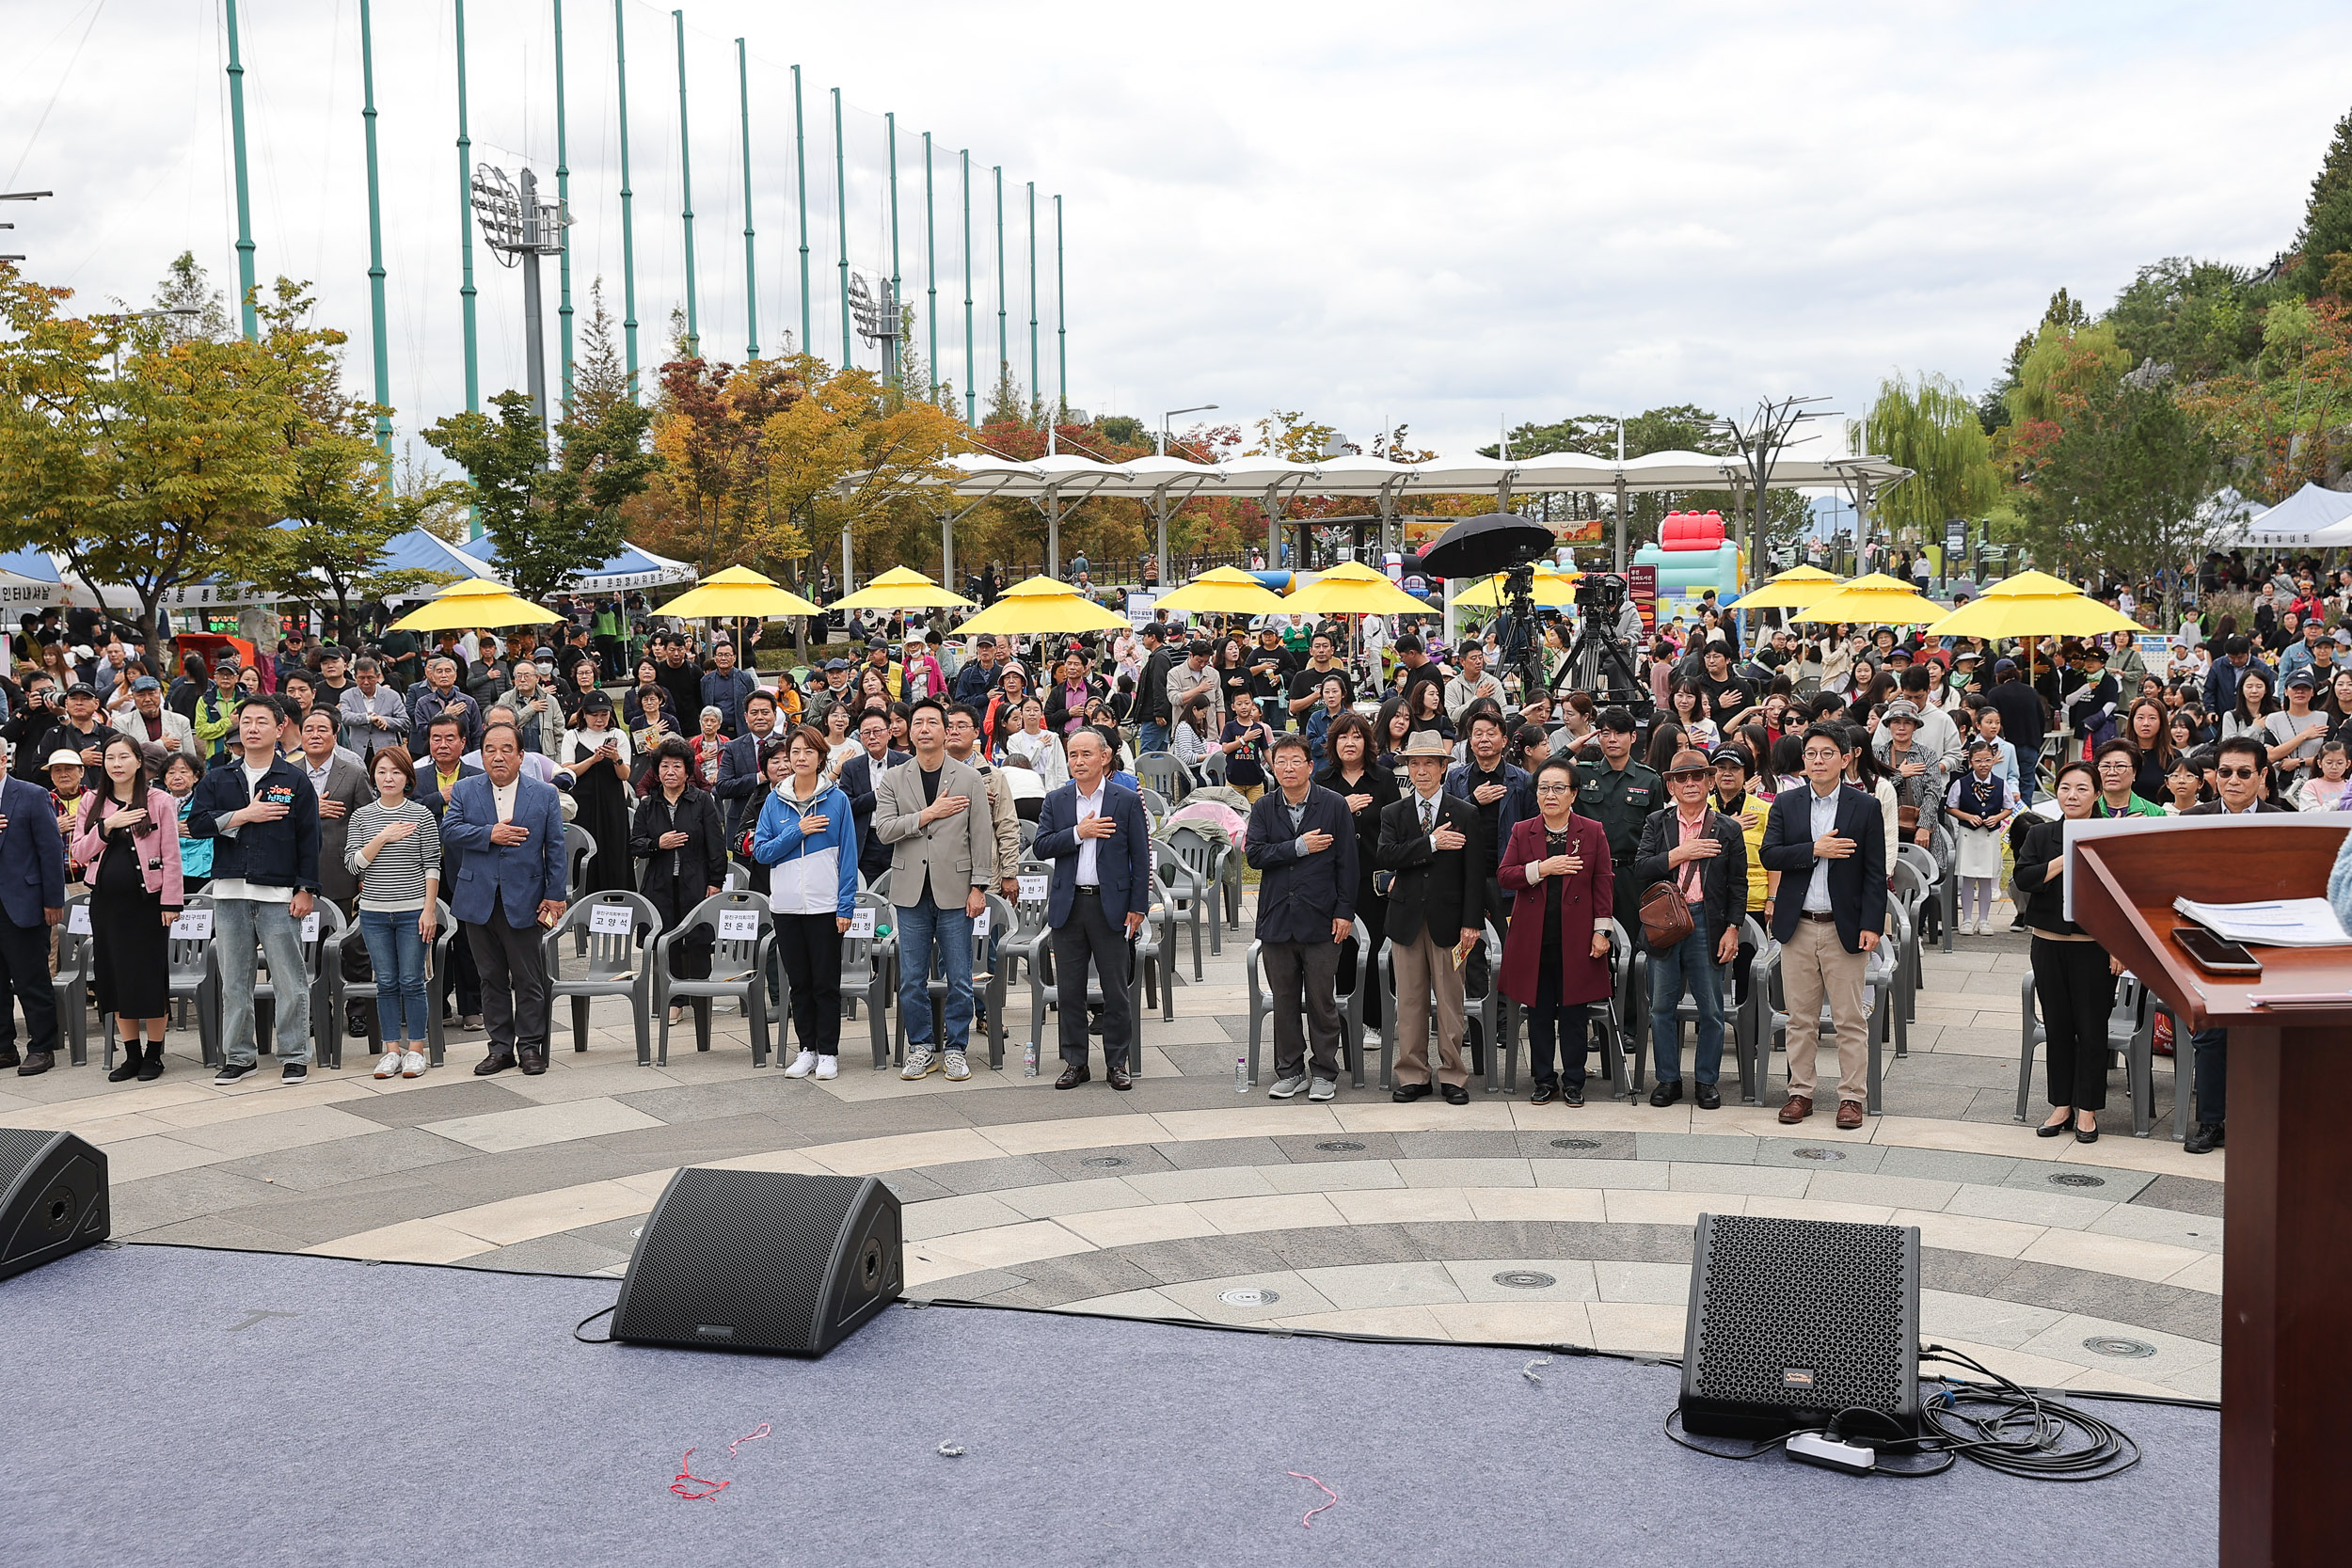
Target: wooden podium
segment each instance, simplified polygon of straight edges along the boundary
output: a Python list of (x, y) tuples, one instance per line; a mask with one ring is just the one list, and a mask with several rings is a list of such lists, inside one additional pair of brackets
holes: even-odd
[[(2345, 1329), (2352, 1324), (2352, 1138), (2344, 1124), (2345, 1044), (2352, 1039), (2352, 948), (2257, 948), (2265, 972), (2258, 981), (2223, 978), (2198, 970), (2169, 934), (2185, 921), (2170, 909), (2176, 895), (2220, 902), (2325, 895), (2345, 828), (2270, 814), (2080, 839), (2070, 866), (2075, 920), (2169, 1004), (2185, 1027), (2229, 1029), (2222, 1360), (2220, 1562), (2227, 1568), (2345, 1561), (2339, 1486), (2352, 1434), (2352, 1361), (2346, 1358)], [(2325, 1011), (2266, 1012), (2247, 1000), (2252, 990), (2345, 993), (2344, 1006)], [(2189, 1041), (2176, 1037), (2176, 1061), (2190, 1061)]]

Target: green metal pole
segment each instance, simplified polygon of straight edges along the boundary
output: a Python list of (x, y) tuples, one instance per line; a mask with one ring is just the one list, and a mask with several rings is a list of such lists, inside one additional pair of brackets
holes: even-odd
[(964, 279), (963, 296), (967, 374), (965, 398), (967, 425), (977, 426), (977, 364), (972, 278), (969, 149), (959, 151), (962, 214), (962, 241), (961, 247)]
[(843, 142), (843, 116), (840, 88), (832, 89), (835, 158), (836, 230), (842, 334), (842, 368), (848, 368), (852, 362), (851, 331), (846, 224), (846, 167)]
[[(373, 103), (371, 0), (358, 0), (363, 81), (363, 102), (371, 250), (371, 297), (375, 403), (381, 407), (389, 405), (386, 283), (387, 273), (382, 259), (381, 214), (377, 152), (376, 110)], [(374, 420), (377, 444), (389, 460), (391, 453), (391, 424), (388, 414), (379, 412)]]
[(1058, 369), (1058, 398), (1061, 411), (1068, 410), (1065, 276), (1062, 214), (1064, 198), (1058, 194), (1053, 197), (1056, 230), (1057, 352)]
[(751, 162), (751, 142), (748, 115), (748, 78), (745, 40), (738, 38), (737, 42), (739, 70), (739, 102), (741, 119), (741, 139), (744, 196), (744, 233), (746, 270), (747, 360), (758, 360), (759, 355), (756, 311), (756, 274)]
[(936, 406), (939, 397), (934, 182), (932, 154), (932, 133), (923, 133), (924, 154), (924, 187), (926, 213), (927, 287), (928, 302), (928, 342), (927, 358), (930, 379), (930, 401)]
[(1030, 393), (1033, 400), (1041, 402), (1040, 373), (1038, 296), (1036, 201), (1034, 181), (1026, 185), (1027, 198), (1029, 340), (1031, 365)]
[(630, 179), (625, 34), (624, 0), (613, 0), (621, 185), (619, 191), (622, 231), (624, 287), (624, 333), (626, 371), (632, 401), (639, 395), (638, 377), (639, 365), (633, 254), (633, 197)]
[(993, 166), (992, 170), (995, 229), (997, 315), (999, 333), (999, 379), (1009, 372), (1009, 353), (1008, 330), (1006, 258), (1002, 171), (1001, 166)]
[(479, 411), (478, 343), (476, 315), (476, 290), (473, 280), (473, 231), (470, 206), (471, 164), (469, 127), (464, 0), (453, 0), (455, 23), (460, 213), (461, 230), (461, 307), (464, 369), (468, 411)]
[(681, 218), (684, 240), (685, 294), (688, 328), (682, 345), (688, 357), (699, 356), (699, 342), (693, 217), (691, 182), (691, 154), (682, 10), (673, 10), (678, 83), (682, 198)]
[(805, 142), (801, 66), (792, 66), (796, 172), (796, 196), (798, 203), (801, 310), (802, 329), (799, 347), (803, 356), (813, 353), (812, 309), (806, 192)]
[(243, 338), (250, 341), (258, 339), (256, 301), (255, 246), (250, 229), (247, 165), (239, 31), (235, 0), (229, 0), (226, 8), (234, 182), (238, 230), (237, 243)]
[(891, 263), (891, 306), (898, 318), (891, 323), (893, 337), (889, 340), (891, 361), (886, 370), (886, 384), (896, 387), (898, 381), (901, 340), (898, 334), (903, 324), (903, 309), (898, 305), (900, 280), (899, 222), (895, 112), (885, 112), (888, 172)]
[[(558, 204), (560, 216), (568, 217), (567, 117), (564, 60), (563, 0), (553, 0), (555, 100), (556, 113)], [(567, 238), (559, 256), (559, 305), (562, 402), (567, 414), (572, 401), (574, 386), (574, 309), (571, 300), (571, 252)]]

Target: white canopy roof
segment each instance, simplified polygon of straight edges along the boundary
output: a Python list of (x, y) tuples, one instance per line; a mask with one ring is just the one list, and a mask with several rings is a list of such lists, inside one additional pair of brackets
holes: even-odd
[(2324, 548), (2352, 546), (2352, 492), (2336, 491), (2310, 483), (2279, 504), (2249, 519), (2239, 535), (2246, 545)]

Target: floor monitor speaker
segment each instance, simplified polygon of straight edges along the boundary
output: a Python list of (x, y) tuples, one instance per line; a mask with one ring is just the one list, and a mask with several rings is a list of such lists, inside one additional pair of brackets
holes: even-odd
[(1920, 1289), (1919, 1231), (1915, 1227), (1702, 1213), (1697, 1222), (1679, 1407), (1687, 1433), (1764, 1439), (1803, 1428), (1822, 1426), (1842, 1410), (1865, 1409), (1910, 1432), (1916, 1431)]
[(64, 1132), (0, 1129), (0, 1278), (9, 1277), (105, 1239), (110, 1230), (106, 1155), (81, 1138)]
[(612, 1338), (641, 1343), (819, 1356), (901, 1294), (901, 1207), (896, 1195), (877, 1179), (689, 1167), (676, 1172), (643, 1227), (614, 1312)]

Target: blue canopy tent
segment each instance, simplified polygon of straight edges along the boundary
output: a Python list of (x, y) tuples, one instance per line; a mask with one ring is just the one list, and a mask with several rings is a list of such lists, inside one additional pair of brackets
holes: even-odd
[(68, 587), (56, 562), (43, 550), (29, 548), (0, 555), (0, 604), (18, 613), (61, 603)]
[[(600, 566), (573, 578), (572, 591), (585, 593), (613, 592), (694, 579), (694, 567), (625, 543), (620, 551)], [(495, 542), (486, 535), (456, 547), (469, 559), (477, 575), (495, 576)]]

